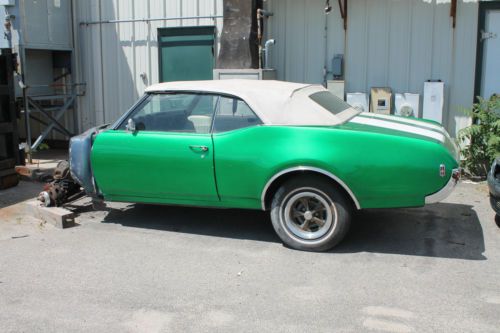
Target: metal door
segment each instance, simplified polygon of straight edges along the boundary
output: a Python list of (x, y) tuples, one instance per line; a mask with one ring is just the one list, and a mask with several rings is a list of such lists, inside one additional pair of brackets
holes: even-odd
[(214, 58), (214, 38), (215, 26), (201, 26), (199, 27), (186, 27), (164, 28), (158, 29), (159, 47), (159, 63), (160, 73), (159, 77), (161, 82), (172, 81), (199, 80), (209, 80), (213, 78)]

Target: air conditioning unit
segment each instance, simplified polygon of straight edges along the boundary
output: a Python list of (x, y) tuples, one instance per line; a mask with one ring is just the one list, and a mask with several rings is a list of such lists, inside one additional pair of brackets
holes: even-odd
[(442, 124), (443, 120), (444, 93), (444, 83), (440, 81), (428, 81), (424, 83), (423, 111), (422, 118), (433, 120), (438, 122)]
[(405, 93), (403, 94), (395, 94), (395, 114), (400, 116), (413, 117), (419, 117), (419, 100), (420, 94)]
[(371, 107), (370, 112), (378, 113), (383, 114), (391, 114), (392, 98), (392, 93), (391, 88), (385, 87), (372, 87), (371, 90)]
[(353, 107), (363, 112), (368, 112), (369, 110), (368, 105), (368, 99), (366, 94), (364, 93), (347, 93), (347, 95), (346, 102), (352, 106)]

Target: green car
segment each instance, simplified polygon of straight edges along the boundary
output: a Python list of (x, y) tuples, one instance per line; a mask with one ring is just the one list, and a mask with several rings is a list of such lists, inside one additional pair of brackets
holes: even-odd
[(321, 86), (275, 81), (222, 80), (161, 83), (148, 88), (144, 96), (114, 124), (92, 129), (72, 139), (70, 149), (70, 167), (72, 176), (94, 200), (226, 208), (259, 209), (269, 211), (274, 229), (285, 244), (296, 249), (316, 251), (328, 250), (340, 242), (348, 230), (353, 211), (370, 208), (418, 207), (445, 199), (459, 179), (457, 147), (441, 125), (424, 120), (360, 112), (332, 94)]

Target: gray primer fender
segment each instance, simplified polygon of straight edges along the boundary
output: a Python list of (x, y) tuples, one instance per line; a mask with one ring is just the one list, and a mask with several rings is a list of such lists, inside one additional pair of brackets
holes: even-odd
[(94, 137), (102, 130), (109, 126), (107, 124), (102, 126), (92, 128), (77, 136), (71, 138), (70, 143), (69, 153), (70, 171), (73, 179), (82, 186), (86, 193), (88, 195), (92, 197), (98, 197), (99, 195), (97, 187), (95, 184), (91, 165), (90, 156)]

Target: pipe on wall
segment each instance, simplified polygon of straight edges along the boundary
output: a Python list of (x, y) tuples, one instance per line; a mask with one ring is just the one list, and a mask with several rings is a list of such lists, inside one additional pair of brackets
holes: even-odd
[(84, 21), (80, 22), (80, 25), (84, 25), (89, 26), (87, 25), (104, 24), (114, 24), (125, 23), (142, 22), (163, 21), (176, 20), (199, 19), (212, 19), (223, 18), (223, 15), (209, 15), (207, 16), (199, 16), (177, 17), (172, 17), (150, 18), (135, 19), (113, 20), (108, 20), (88, 21)]

